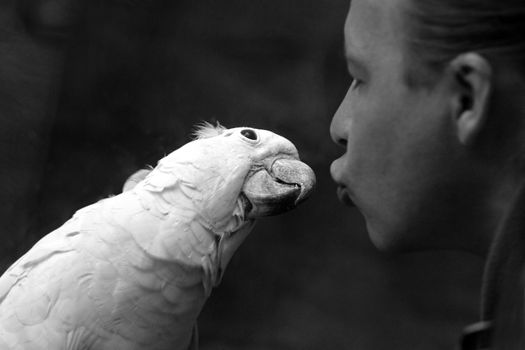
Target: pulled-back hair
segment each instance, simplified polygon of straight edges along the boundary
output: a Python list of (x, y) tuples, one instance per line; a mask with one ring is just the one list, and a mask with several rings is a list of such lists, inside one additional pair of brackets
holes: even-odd
[[(441, 71), (455, 56), (464, 52), (478, 52), (491, 61), (495, 61), (513, 65), (521, 75), (525, 73), (525, 0), (408, 0), (409, 4), (406, 9), (409, 32), (407, 43), (410, 48), (411, 62), (424, 68), (430, 68), (429, 73)], [(425, 78), (412, 76), (412, 80), (420, 80)]]

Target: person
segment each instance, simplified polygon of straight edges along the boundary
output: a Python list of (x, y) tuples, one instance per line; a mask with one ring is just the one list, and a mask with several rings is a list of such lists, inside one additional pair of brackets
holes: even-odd
[(481, 323), (468, 327), (462, 341), (464, 349), (521, 349), (525, 347), (524, 301), (525, 291), (525, 189), (524, 185), (525, 107), (525, 2), (513, 0), (352, 0), (344, 29), (347, 67), (353, 81), (331, 123), (330, 131), (333, 141), (345, 149), (345, 153), (331, 164), (331, 174), (338, 186), (338, 196), (345, 204), (355, 204), (364, 217), (371, 241), (381, 250), (398, 252), (431, 249), (461, 249), (487, 257), (482, 299)]

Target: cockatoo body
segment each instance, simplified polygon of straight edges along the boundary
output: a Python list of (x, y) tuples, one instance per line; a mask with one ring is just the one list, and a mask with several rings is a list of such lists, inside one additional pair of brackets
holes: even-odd
[(8, 269), (0, 279), (0, 349), (21, 350), (84, 350), (187, 349), (196, 344), (195, 327), (197, 317), (212, 289), (219, 281), (232, 255), (249, 233), (257, 217), (277, 214), (293, 208), (311, 192), (315, 182), (313, 171), (299, 160), (297, 150), (291, 142), (269, 131), (246, 128), (228, 129), (206, 125), (199, 130), (197, 139), (185, 145), (162, 159), (153, 170), (140, 172), (128, 180), (123, 193), (100, 201), (80, 210), (62, 226), (46, 236)]

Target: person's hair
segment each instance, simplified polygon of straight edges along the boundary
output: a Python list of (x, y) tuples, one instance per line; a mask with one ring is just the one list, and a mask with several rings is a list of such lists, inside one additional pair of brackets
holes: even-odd
[(406, 21), (408, 28), (407, 42), (409, 55), (408, 60), (412, 67), (419, 67), (426, 71), (426, 76), (418, 69), (408, 69), (408, 80), (414, 83), (429, 81), (429, 76), (442, 70), (448, 62), (458, 55), (465, 52), (477, 52), (484, 56), (490, 61), (500, 61), (505, 64), (512, 64), (520, 74), (525, 74), (525, 1), (521, 0), (408, 0), (408, 5), (404, 11), (407, 16)]

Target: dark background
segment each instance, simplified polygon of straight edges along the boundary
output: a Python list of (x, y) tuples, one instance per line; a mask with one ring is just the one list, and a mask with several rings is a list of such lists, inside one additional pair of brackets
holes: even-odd
[(2, 271), (41, 237), (68, 219), (77, 209), (106, 196), (120, 192), (123, 182), (133, 171), (155, 162), (168, 152), (190, 140), (189, 136), (196, 122), (217, 120), (229, 127), (245, 125), (272, 130), (294, 141), (304, 159), (318, 174), (318, 190), (303, 206), (285, 215), (261, 220), (231, 263), (223, 281), (205, 307), (200, 319), (201, 349), (453, 349), (463, 324), (476, 320), (482, 264), (478, 258), (460, 253), (434, 252), (390, 256), (377, 252), (368, 240), (362, 218), (355, 209), (343, 207), (336, 199), (334, 186), (329, 175), (329, 164), (341, 153), (331, 141), (328, 131), (330, 120), (349, 83), (342, 55), (342, 28), (349, 4), (347, 0), (188, 0), (184, 1), (138, 0), (3, 0), (0, 4), (0, 160), (1, 222), (0, 267)]

